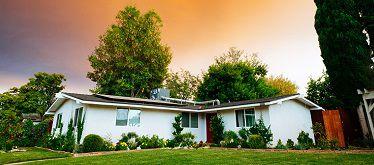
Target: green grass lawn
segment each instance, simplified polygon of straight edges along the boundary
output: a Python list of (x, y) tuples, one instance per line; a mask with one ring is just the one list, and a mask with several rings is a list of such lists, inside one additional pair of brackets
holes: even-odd
[(34, 164), (225, 164), (223, 163), (232, 164), (270, 164), (274, 163), (281, 164), (358, 164), (370, 164), (374, 163), (374, 154), (357, 154), (335, 153), (312, 153), (278, 152), (268, 152), (244, 150), (209, 149), (187, 150), (175, 150), (163, 149), (161, 150), (144, 150), (140, 151), (119, 153), (107, 155), (93, 156), (61, 159), (57, 160), (48, 160), (40, 162), (34, 162)]
[(28, 151), (22, 152), (16, 152), (0, 153), (0, 164), (10, 163), (27, 161), (32, 160), (38, 160), (45, 159), (56, 158), (67, 157), (71, 155), (69, 154), (59, 153), (46, 150), (47, 149), (35, 148), (22, 148)]

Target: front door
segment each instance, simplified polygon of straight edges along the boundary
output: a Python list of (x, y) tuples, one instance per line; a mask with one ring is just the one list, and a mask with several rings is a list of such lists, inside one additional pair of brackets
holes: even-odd
[(213, 141), (211, 126), (210, 127), (211, 119), (212, 117), (218, 115), (215, 113), (207, 113), (206, 116), (206, 125), (207, 139), (207, 143), (212, 143)]

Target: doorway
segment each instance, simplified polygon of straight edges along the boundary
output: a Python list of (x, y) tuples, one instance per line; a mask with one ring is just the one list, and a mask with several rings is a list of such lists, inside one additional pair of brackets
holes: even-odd
[(217, 113), (206, 113), (206, 127), (207, 139), (207, 143), (213, 143), (213, 138), (212, 133), (211, 126), (210, 122), (211, 124), (211, 119), (212, 117), (217, 115)]

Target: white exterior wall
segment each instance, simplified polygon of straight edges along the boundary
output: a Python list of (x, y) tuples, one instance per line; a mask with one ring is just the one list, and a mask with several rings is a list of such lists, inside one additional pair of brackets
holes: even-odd
[[(53, 119), (53, 123), (51, 131), (53, 132), (53, 129), (54, 131), (56, 125), (57, 119), (58, 114), (62, 113), (62, 117), (61, 121), (63, 125), (62, 132), (62, 133), (66, 133), (68, 125), (70, 121), (70, 119), (73, 119), (75, 109), (81, 107), (85, 107), (81, 104), (79, 104), (72, 100), (68, 99), (65, 103), (62, 104), (60, 108), (56, 111)], [(56, 129), (56, 130), (55, 134), (59, 133), (59, 129)]]
[[(162, 138), (170, 139), (173, 138), (172, 132), (174, 131), (172, 124), (176, 115), (182, 112), (148, 109), (141, 109), (140, 120), (140, 126), (116, 126), (116, 112), (117, 107), (107, 106), (87, 105), (86, 115), (83, 134), (82, 139), (89, 134), (96, 134), (101, 136), (104, 138), (111, 138), (113, 142), (117, 142), (121, 137), (122, 133), (135, 132), (139, 135), (146, 135), (151, 136), (155, 134)], [(196, 136), (196, 141), (206, 141), (205, 126), (205, 114), (199, 114), (198, 119), (198, 128), (184, 128), (183, 132), (190, 132)]]
[(280, 104), (270, 105), (269, 108), (269, 114), (270, 118), (271, 130), (273, 134), (273, 145), (275, 145), (280, 138), (284, 144), (288, 140), (286, 139), (290, 139), (297, 143), (297, 138), (300, 132), (303, 131), (310, 134), (308, 136), (314, 140), (314, 136), (312, 128), (312, 122), (310, 110), (302, 104), (297, 102), (293, 100), (288, 100)]
[[(236, 118), (235, 110), (241, 110), (243, 109), (237, 109), (233, 110), (218, 111), (219, 114), (221, 114), (224, 122), (225, 131), (231, 130), (234, 131), (238, 132), (242, 127), (236, 127)], [(256, 121), (261, 118), (262, 115), (265, 125), (269, 125), (270, 121), (269, 120), (269, 114), (268, 107), (257, 107), (253, 110), (255, 110), (255, 119)], [(249, 107), (248, 109), (250, 109)]]

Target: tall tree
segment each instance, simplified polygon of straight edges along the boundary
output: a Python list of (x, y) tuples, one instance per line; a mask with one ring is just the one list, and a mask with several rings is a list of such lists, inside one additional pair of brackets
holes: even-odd
[(307, 92), (307, 96), (306, 98), (315, 103), (321, 106), (326, 109), (337, 109), (342, 108), (343, 104), (342, 102), (335, 97), (333, 90), (331, 86), (331, 82), (328, 75), (325, 72), (322, 76), (316, 79), (310, 79), (308, 83)]
[(139, 10), (132, 6), (127, 6), (124, 10), (120, 11), (116, 17), (116, 23), (109, 28), (104, 35), (100, 36), (100, 41), (99, 45), (94, 52), (89, 58), (93, 72), (88, 72), (87, 77), (96, 83), (96, 88), (90, 91), (96, 93), (118, 95), (136, 97), (144, 97), (148, 96), (150, 91), (155, 88), (161, 87), (164, 80), (167, 74), (167, 68), (171, 61), (172, 56), (168, 46), (161, 43), (161, 32), (162, 22), (158, 14), (153, 11), (149, 11), (142, 15)]
[[(358, 1), (357, 1), (360, 14), (364, 26), (367, 33), (369, 37), (369, 41), (372, 52), (373, 53), (374, 50), (374, 0), (360, 0)], [(372, 53), (372, 56), (374, 55)]]
[(298, 89), (297, 85), (287, 78), (283, 76), (279, 76), (275, 77), (274, 76), (270, 76), (265, 79), (267, 84), (279, 90), (278, 96), (285, 95), (296, 94)]
[(374, 63), (371, 59), (371, 52), (368, 44), (366, 35), (363, 33), (364, 27), (361, 23), (360, 20), (359, 10), (356, 3), (358, 1), (350, 0), (315, 0), (317, 11), (315, 17), (315, 28), (319, 37), (319, 40), (322, 58), (327, 70), (326, 71), (329, 76), (331, 82), (331, 86), (335, 96), (344, 103), (344, 108), (349, 109), (355, 109), (357, 106), (360, 100), (356, 90), (364, 88), (373, 87), (373, 80), (374, 76), (372, 68)]
[(199, 76), (195, 76), (190, 73), (191, 72), (184, 70), (180, 70), (182, 71), (172, 73), (174, 72), (169, 73), (167, 78), (165, 81), (165, 85), (169, 90), (170, 88), (170, 96), (174, 98), (187, 99), (193, 100), (196, 96), (197, 92), (197, 89), (201, 82)]
[(62, 82), (66, 80), (64, 75), (58, 74), (52, 73), (54, 74), (50, 74), (43, 72), (34, 73), (34, 77), (29, 79), (29, 81), (27, 84), (23, 85), (19, 88), (14, 87), (11, 90), (0, 95), (0, 105), (1, 105), (0, 109), (9, 110), (15, 110), (19, 111), (23, 113), (37, 113), (43, 115), (48, 108), (53, 102), (55, 94), (63, 90), (64, 88)]
[(216, 59), (215, 63), (210, 66), (207, 73), (204, 74), (202, 84), (198, 88), (198, 100), (205, 100), (218, 99), (222, 102), (226, 102), (244, 100), (261, 98), (273, 96), (277, 94), (278, 90), (271, 86), (267, 85), (264, 78), (267, 73), (266, 65), (260, 62), (256, 56), (254, 55), (247, 57), (244, 56), (244, 52), (231, 47), (230, 50), (222, 56), (217, 58)]
[(55, 73), (51, 74), (43, 72), (35, 73), (33, 78), (30, 78), (28, 83), (20, 87), (18, 91), (21, 103), (20, 108), (23, 113), (38, 113), (43, 115), (50, 105), (52, 105), (55, 94), (61, 91), (65, 88), (62, 84), (63, 81), (66, 81), (64, 75)]

